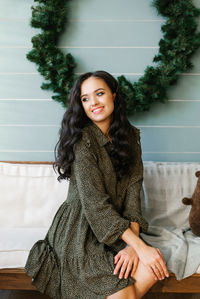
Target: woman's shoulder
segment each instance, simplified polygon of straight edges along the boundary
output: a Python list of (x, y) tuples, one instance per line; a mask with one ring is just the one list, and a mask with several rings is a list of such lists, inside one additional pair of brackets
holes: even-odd
[[(74, 151), (77, 152), (95, 152), (100, 150), (101, 146), (101, 145), (105, 144), (108, 140), (96, 126), (89, 124), (82, 128), (81, 132), (81, 136), (79, 140), (74, 144)], [(129, 135), (129, 140), (131, 144), (140, 143), (140, 130), (135, 126), (131, 124), (130, 123), (128, 130), (129, 132), (128, 137)]]
[(91, 151), (94, 146), (93, 145), (93, 138), (91, 130), (90, 125), (86, 125), (88, 126), (83, 127), (81, 131), (81, 136), (79, 140), (74, 144), (74, 151), (75, 153), (82, 152), (86, 152)]
[(130, 135), (129, 133), (130, 137), (130, 141), (134, 143), (137, 142), (139, 145), (140, 143), (140, 130), (135, 126), (131, 124), (130, 127)]
[(135, 126), (131, 124), (130, 125), (130, 130), (136, 135), (140, 135), (140, 130)]

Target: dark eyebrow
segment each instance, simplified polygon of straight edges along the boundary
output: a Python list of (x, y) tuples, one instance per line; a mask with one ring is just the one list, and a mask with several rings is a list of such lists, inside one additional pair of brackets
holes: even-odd
[[(106, 90), (103, 88), (99, 88), (94, 91), (95, 92), (101, 89)], [(80, 97), (82, 98), (82, 97), (87, 95), (88, 94), (84, 94)]]

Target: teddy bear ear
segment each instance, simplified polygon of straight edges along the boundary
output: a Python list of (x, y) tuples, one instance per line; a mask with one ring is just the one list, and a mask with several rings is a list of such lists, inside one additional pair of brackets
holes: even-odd
[(198, 171), (195, 173), (196, 177), (200, 177), (200, 171)]
[(192, 199), (190, 198), (183, 198), (182, 201), (183, 204), (187, 205), (191, 205), (192, 203)]

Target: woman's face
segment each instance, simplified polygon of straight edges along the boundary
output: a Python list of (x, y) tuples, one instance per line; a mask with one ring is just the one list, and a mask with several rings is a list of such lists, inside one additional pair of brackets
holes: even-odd
[(95, 77), (89, 77), (89, 78), (83, 81), (81, 85), (81, 99), (82, 105), (86, 114), (94, 123), (100, 127), (104, 127), (109, 126), (112, 118), (112, 113), (114, 109), (114, 101), (116, 94), (116, 93), (111, 94), (113, 93), (112, 92), (109, 87), (103, 79)]

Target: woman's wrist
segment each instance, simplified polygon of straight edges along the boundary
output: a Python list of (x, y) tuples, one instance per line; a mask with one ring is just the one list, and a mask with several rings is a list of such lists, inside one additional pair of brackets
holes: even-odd
[(143, 240), (139, 238), (135, 232), (134, 233), (130, 227), (128, 228), (127, 228), (121, 236), (121, 237), (125, 243), (132, 247), (136, 252), (136, 253), (140, 251), (142, 247), (144, 247), (146, 244), (142, 241)]
[[(133, 232), (134, 233), (139, 237), (140, 226), (139, 225), (137, 222), (131, 222), (130, 227)], [(127, 247), (131, 245), (126, 244), (126, 248)]]
[(139, 223), (135, 222), (131, 222), (130, 227), (133, 232), (138, 236), (139, 236), (140, 228)]

